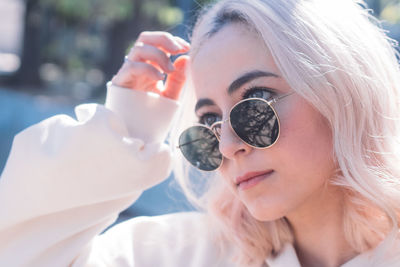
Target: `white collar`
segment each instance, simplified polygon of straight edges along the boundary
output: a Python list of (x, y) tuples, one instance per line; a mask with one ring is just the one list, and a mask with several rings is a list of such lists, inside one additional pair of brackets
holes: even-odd
[[(342, 265), (340, 266), (342, 267), (399, 267), (400, 265), (400, 240), (396, 239), (394, 240), (389, 237), (379, 244), (374, 250), (370, 250), (358, 255)], [(301, 267), (300, 263), (293, 245), (288, 243), (284, 247), (280, 253), (276, 257), (267, 259), (266, 260), (268, 267)], [(374, 258), (375, 254), (384, 255), (383, 257), (375, 257)], [(384, 251), (386, 246), (390, 248), (388, 251)]]
[(279, 254), (275, 257), (266, 259), (266, 264), (267, 262), (268, 267), (301, 267), (300, 263), (297, 256), (296, 252), (292, 244), (287, 243)]

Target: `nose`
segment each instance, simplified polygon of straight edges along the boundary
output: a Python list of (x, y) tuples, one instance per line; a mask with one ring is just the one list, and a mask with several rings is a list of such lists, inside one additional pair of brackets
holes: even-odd
[(233, 160), (239, 156), (243, 156), (247, 154), (251, 151), (252, 147), (249, 146), (245, 143), (236, 135), (231, 127), (230, 128), (229, 122), (225, 122), (227, 123), (222, 123), (220, 131), (220, 136), (219, 149), (223, 156), (228, 159)]

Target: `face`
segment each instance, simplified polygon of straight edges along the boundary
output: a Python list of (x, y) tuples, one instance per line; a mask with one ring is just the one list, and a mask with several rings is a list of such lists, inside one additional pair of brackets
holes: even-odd
[[(317, 201), (325, 193), (327, 181), (333, 176), (335, 170), (330, 129), (326, 121), (316, 110), (297, 94), (293, 93), (272, 104), (278, 115), (280, 122), (280, 137), (274, 145), (265, 149), (252, 148), (238, 138), (227, 123), (223, 123), (220, 140), (220, 150), (224, 157), (222, 166), (217, 170), (236, 197), (240, 199), (256, 219), (267, 221), (289, 215)], [(252, 97), (260, 97), (268, 100), (285, 95), (293, 91), (282, 76), (268, 50), (259, 38), (246, 28), (238, 24), (231, 24), (224, 27), (204, 43), (192, 60), (191, 72), (198, 102), (196, 114), (201, 122), (210, 125), (217, 120), (228, 118), (231, 108), (242, 99)]]

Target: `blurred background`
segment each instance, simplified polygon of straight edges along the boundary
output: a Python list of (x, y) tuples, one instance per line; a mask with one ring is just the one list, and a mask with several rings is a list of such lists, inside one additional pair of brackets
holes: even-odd
[[(94, 102), (103, 103), (105, 95), (105, 84), (118, 70), (126, 53), (140, 32), (146, 30), (159, 30), (168, 31), (187, 40), (199, 8), (210, 1), (206, 0), (54, 0), (0, 0), (0, 172), (2, 171), (12, 143), (13, 136), (21, 130), (54, 114), (65, 113), (73, 116), (73, 109), (75, 105), (86, 102)], [(145, 192), (139, 200), (121, 215), (121, 219), (139, 215), (154, 215), (190, 209), (171, 177), (167, 181)], [(400, 41), (400, 0), (366, 0), (367, 3), (377, 17), (383, 20), (383, 26), (392, 38)]]

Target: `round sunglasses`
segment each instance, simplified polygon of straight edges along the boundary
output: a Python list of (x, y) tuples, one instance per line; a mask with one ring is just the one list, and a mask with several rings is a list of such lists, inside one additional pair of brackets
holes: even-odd
[(240, 101), (231, 108), (228, 118), (222, 121), (217, 121), (210, 126), (202, 125), (197, 125), (190, 127), (182, 132), (179, 138), (179, 148), (186, 159), (194, 166), (203, 171), (213, 171), (218, 169), (222, 164), (223, 160), (223, 156), (219, 149), (222, 124), (229, 121), (230, 126), (234, 133), (244, 142), (251, 147), (261, 149), (269, 148), (276, 143), (279, 137), (280, 129), (280, 123), (277, 113), (272, 104), (283, 98), (292, 94), (293, 92), (268, 100), (260, 98), (248, 98)]

